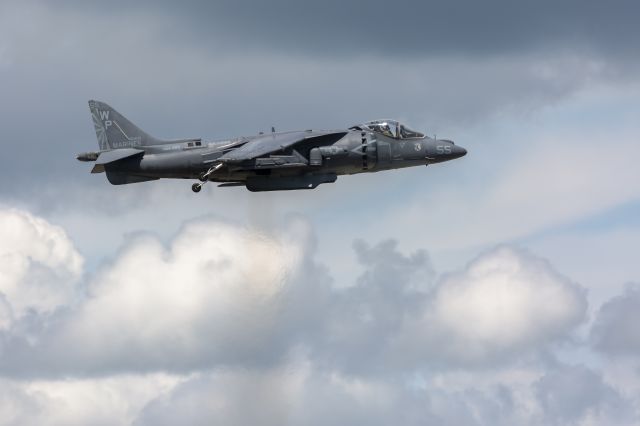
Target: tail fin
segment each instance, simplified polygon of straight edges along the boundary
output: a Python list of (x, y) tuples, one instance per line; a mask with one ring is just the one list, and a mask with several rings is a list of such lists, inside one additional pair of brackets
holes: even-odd
[(163, 143), (164, 142), (147, 134), (107, 104), (102, 102), (91, 100), (89, 104), (100, 150), (108, 150), (112, 149), (137, 147), (149, 145), (154, 145)]

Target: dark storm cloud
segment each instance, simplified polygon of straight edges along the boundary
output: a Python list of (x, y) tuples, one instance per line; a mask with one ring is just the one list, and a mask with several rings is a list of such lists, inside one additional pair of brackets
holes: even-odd
[[(247, 46), (262, 47), (272, 50), (294, 49), (309, 55), (332, 56), (348, 54), (373, 53), (389, 56), (423, 56), (434, 54), (482, 55), (520, 52), (524, 49), (591, 48), (608, 53), (630, 52), (639, 47), (640, 33), (636, 18), (640, 12), (638, 2), (624, 0), (611, 2), (569, 0), (565, 1), (516, 2), (505, 0), (481, 1), (425, 1), (403, 0), (390, 3), (383, 0), (302, 2), (294, 0), (258, 1), (222, 1), (154, 2), (110, 2), (107, 8), (104, 3), (67, 2), (72, 7), (83, 7), (101, 13), (119, 13), (123, 10), (135, 10), (139, 13), (166, 14), (181, 19), (182, 28), (206, 43), (212, 38), (222, 38), (234, 49), (240, 39)], [(180, 29), (178, 25), (168, 31)]]
[[(375, 117), (394, 116), (424, 127), (429, 134), (466, 126), (506, 110), (527, 111), (562, 100), (595, 81), (618, 82), (620, 74), (636, 79), (627, 66), (636, 56), (611, 56), (616, 52), (632, 50), (640, 38), (632, 21), (634, 3), (602, 6), (598, 3), (529, 4), (457, 2), (421, 3), (346, 2), (306, 3), (281, 0), (274, 2), (122, 2), (7, 2), (0, 5), (0, 119), (4, 141), (13, 153), (0, 159), (3, 176), (0, 191), (17, 199), (36, 199), (25, 195), (38, 187), (40, 199), (44, 177), (55, 187), (75, 181), (95, 189), (95, 185), (79, 178), (87, 171), (72, 157), (97, 146), (85, 103), (90, 98), (103, 98), (152, 134), (161, 137), (223, 137), (257, 133), (274, 125), (280, 129), (346, 126)], [(44, 204), (66, 205), (55, 193)]]

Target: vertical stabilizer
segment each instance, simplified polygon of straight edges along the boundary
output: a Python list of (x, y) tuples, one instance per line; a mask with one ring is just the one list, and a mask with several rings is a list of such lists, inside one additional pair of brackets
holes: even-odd
[(122, 148), (135, 148), (148, 145), (154, 145), (163, 143), (164, 142), (149, 135), (139, 128), (134, 124), (107, 104), (102, 102), (91, 100), (89, 105), (97, 137), (100, 150), (108, 150)]

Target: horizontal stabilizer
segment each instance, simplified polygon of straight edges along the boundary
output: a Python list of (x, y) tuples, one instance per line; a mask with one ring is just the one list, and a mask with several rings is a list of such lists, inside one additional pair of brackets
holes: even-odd
[(119, 149), (100, 153), (91, 172), (92, 173), (100, 173), (105, 171), (104, 165), (128, 158), (138, 155), (142, 155), (145, 151), (143, 150), (131, 148), (126, 148), (124, 149)]
[(100, 153), (99, 157), (96, 161), (96, 164), (106, 164), (110, 163), (126, 158), (136, 155), (144, 153), (144, 150), (137, 149), (133, 148), (128, 148), (124, 149), (119, 149)]

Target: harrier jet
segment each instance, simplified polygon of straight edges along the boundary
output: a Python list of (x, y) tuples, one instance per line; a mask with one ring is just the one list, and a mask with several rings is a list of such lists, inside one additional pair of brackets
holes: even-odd
[(270, 133), (218, 141), (205, 141), (198, 139), (161, 140), (147, 134), (106, 103), (91, 100), (89, 104), (100, 150), (77, 155), (77, 160), (95, 162), (92, 173), (105, 173), (109, 182), (114, 185), (135, 183), (167, 178), (193, 179), (192, 191), (198, 193), (207, 182), (217, 182), (221, 187), (244, 186), (251, 191), (263, 191), (312, 189), (323, 183), (334, 183), (339, 175), (375, 172), (406, 167), (427, 165), (455, 159), (465, 155), (467, 151), (450, 140), (430, 138), (394, 120), (377, 120), (359, 124), (343, 130), (310, 130), (286, 132), (277, 132), (272, 128)]

